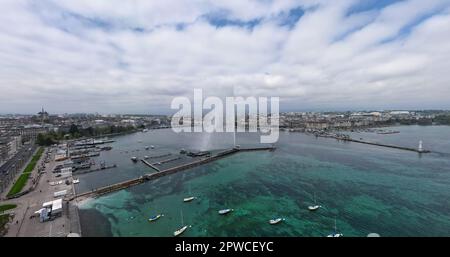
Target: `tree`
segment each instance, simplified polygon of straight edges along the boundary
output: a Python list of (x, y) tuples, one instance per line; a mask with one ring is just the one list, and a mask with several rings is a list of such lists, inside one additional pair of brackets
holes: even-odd
[(80, 133), (79, 132), (79, 130), (77, 125), (73, 124), (70, 126), (69, 133), (73, 135)]
[(41, 134), (38, 134), (36, 141), (37, 144), (41, 146), (49, 146), (57, 143), (57, 141), (55, 140), (53, 135), (49, 134), (45, 134), (39, 133)]

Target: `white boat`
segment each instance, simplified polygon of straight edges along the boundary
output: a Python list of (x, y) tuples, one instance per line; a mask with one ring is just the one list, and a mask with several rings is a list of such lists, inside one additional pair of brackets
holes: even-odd
[(178, 230), (177, 229), (174, 233), (174, 236), (178, 236), (185, 232), (185, 230), (189, 227), (187, 226), (183, 226), (183, 227)]
[(339, 233), (333, 233), (327, 236), (328, 237), (343, 237), (343, 234)]
[(149, 150), (149, 146), (147, 146), (146, 145), (145, 150)]
[(152, 149), (156, 148), (152, 145), (149, 147)]
[(144, 159), (148, 159), (150, 157), (148, 156), (144, 156)]
[(80, 182), (79, 179), (75, 179), (71, 182), (74, 184), (78, 184)]
[(164, 216), (163, 214), (159, 214), (155, 216), (149, 218), (148, 221), (152, 222), (155, 221)]
[(231, 209), (222, 209), (224, 210), (220, 210), (217, 212), (221, 215), (224, 215), (229, 213), (235, 210)]
[(183, 199), (184, 202), (188, 202), (192, 201), (197, 197), (188, 197)]
[[(187, 197), (182, 200), (185, 202), (190, 202), (194, 200), (195, 199), (197, 198), (193, 196), (189, 196), (191, 197)], [(189, 195), (193, 195), (191, 193), (191, 188), (189, 183)]]
[(308, 210), (311, 211), (315, 211), (319, 209), (320, 207), (321, 209), (321, 206), (316, 204), (316, 200), (315, 193), (314, 194), (314, 204), (316, 205), (310, 206), (309, 205)]
[(174, 232), (174, 235), (175, 237), (180, 235), (186, 231), (186, 229), (190, 226), (184, 225), (183, 214), (183, 213), (181, 210), (181, 215), (182, 227)]
[(274, 225), (280, 223), (280, 222), (286, 220), (283, 218), (274, 218), (276, 219), (272, 219), (268, 222), (272, 225)]
[(336, 219), (335, 218), (334, 233), (328, 235), (327, 237), (343, 237), (343, 234), (341, 233), (337, 233)]
[(137, 157), (131, 157), (131, 159), (133, 162), (137, 162)]
[(319, 209), (320, 208), (322, 207), (320, 205), (316, 205), (314, 206), (310, 206), (309, 205), (308, 210), (313, 211), (315, 211)]

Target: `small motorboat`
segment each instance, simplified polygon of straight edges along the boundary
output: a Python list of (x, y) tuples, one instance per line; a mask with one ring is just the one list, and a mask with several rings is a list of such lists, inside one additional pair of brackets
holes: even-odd
[(137, 162), (137, 157), (131, 157), (131, 159), (133, 162)]
[(322, 207), (320, 205), (316, 205), (314, 206), (309, 206), (308, 209), (310, 211), (315, 211), (319, 209), (320, 208)]
[(190, 202), (194, 200), (195, 199), (197, 198), (195, 197), (186, 197), (188, 198), (184, 198), (183, 201), (186, 202)]
[(159, 214), (155, 216), (149, 218), (148, 221), (153, 222), (164, 216), (163, 214)]
[(274, 225), (279, 223), (285, 220), (284, 218), (274, 218), (276, 219), (271, 219), (269, 222), (269, 224)]
[(149, 156), (144, 156), (144, 159), (149, 159)]
[(231, 209), (222, 209), (224, 210), (220, 210), (217, 212), (221, 215), (224, 215), (229, 213), (235, 210)]
[(322, 207), (319, 205), (317, 205), (316, 201), (316, 197), (314, 192), (314, 204), (316, 205), (309, 206), (308, 209), (310, 211), (315, 211), (319, 209), (320, 208)]
[(78, 184), (80, 182), (79, 179), (75, 179), (71, 182), (74, 184)]
[(149, 147), (152, 149), (156, 148), (152, 145)]

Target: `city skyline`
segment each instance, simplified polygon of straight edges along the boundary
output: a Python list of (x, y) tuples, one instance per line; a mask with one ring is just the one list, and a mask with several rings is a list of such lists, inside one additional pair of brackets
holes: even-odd
[(120, 1), (8, 1), (0, 3), (3, 13), (0, 19), (0, 66), (0, 85), (4, 92), (0, 96), (0, 113), (26, 113), (33, 114), (43, 106), (51, 113), (132, 113), (171, 114), (170, 102), (174, 96), (191, 96), (194, 88), (203, 88), (208, 95), (280, 96), (280, 111), (307, 111), (450, 109), (449, 75), (446, 68), (450, 66), (450, 3), (444, 0), (420, 1), (331, 1), (313, 0), (291, 1), (151, 1), (137, 1), (133, 4)]

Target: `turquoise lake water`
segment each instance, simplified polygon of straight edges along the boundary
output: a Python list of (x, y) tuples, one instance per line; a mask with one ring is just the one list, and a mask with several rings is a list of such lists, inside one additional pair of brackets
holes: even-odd
[[(192, 226), (182, 235), (187, 236), (255, 236), (325, 236), (333, 232), (335, 219), (338, 231), (347, 236), (364, 236), (373, 232), (385, 236), (450, 236), (450, 126), (404, 126), (392, 128), (402, 133), (390, 135), (380, 135), (372, 133), (360, 133), (351, 136), (415, 148), (422, 139), (425, 147), (435, 152), (421, 155), (411, 152), (315, 137), (299, 133), (281, 132), (276, 151), (240, 153), (203, 166), (184, 171), (88, 201), (79, 207), (83, 236), (170, 236), (183, 224)], [(232, 134), (176, 134), (169, 130), (157, 130), (114, 138), (113, 149), (96, 159), (118, 164), (119, 168), (81, 175), (77, 191), (82, 192), (107, 184), (133, 178), (152, 171), (142, 163), (132, 164), (130, 156), (139, 157), (178, 152), (180, 148), (193, 149), (220, 149), (232, 146), (233, 139)], [(257, 145), (259, 138), (256, 134), (239, 134), (238, 141), (242, 146)], [(314, 193), (317, 203), (324, 207), (312, 213), (306, 208), (314, 202)], [(273, 217), (284, 217), (286, 221), (275, 226), (267, 223)], [(218, 215), (217, 210), (233, 207), (235, 211), (225, 216)], [(150, 224), (146, 219), (160, 213), (165, 215), (157, 221)], [(199, 198), (192, 202), (184, 203), (183, 198), (192, 195)], [(154, 145), (155, 149), (149, 152), (142, 149), (148, 145)]]

